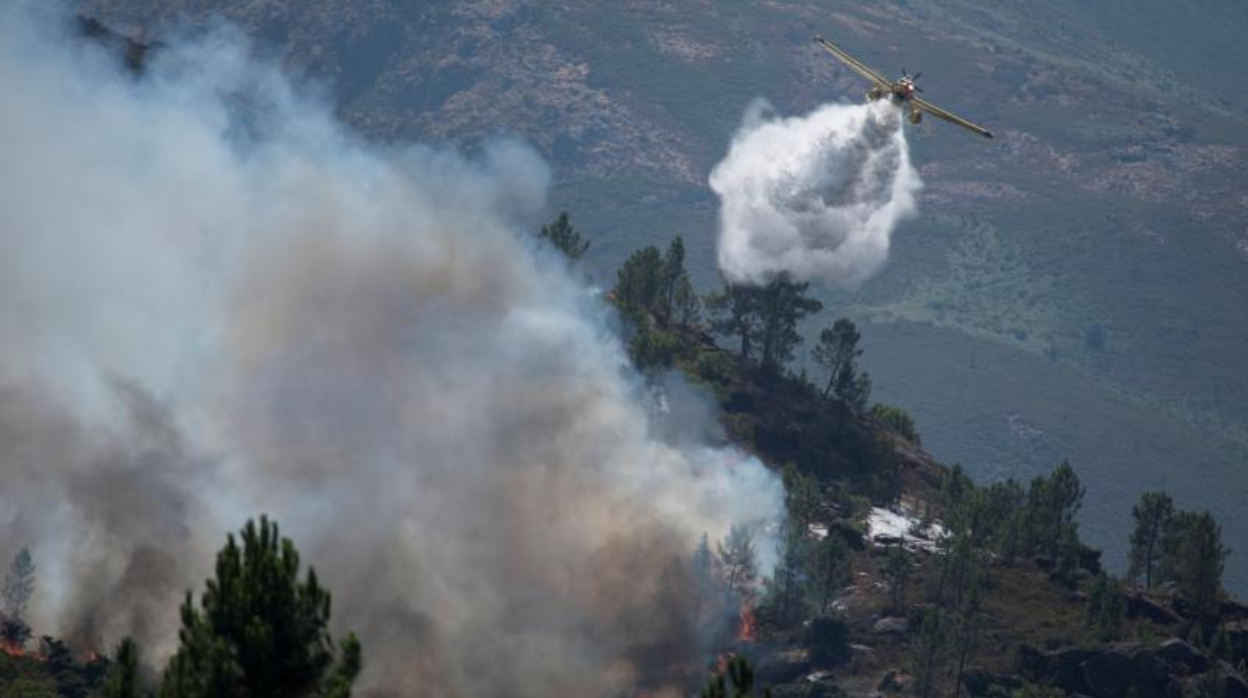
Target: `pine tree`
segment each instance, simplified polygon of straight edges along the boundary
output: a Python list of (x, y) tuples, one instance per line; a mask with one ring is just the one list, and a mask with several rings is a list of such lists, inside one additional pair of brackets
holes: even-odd
[(742, 364), (748, 366), (752, 358), (753, 342), (758, 330), (759, 316), (757, 311), (758, 299), (757, 289), (725, 283), (722, 291), (709, 294), (705, 300), (705, 307), (708, 313), (711, 329), (716, 334), (736, 338), (739, 344), (738, 355)]
[(739, 600), (748, 599), (752, 592), (757, 578), (757, 555), (749, 528), (742, 526), (733, 526), (725, 539), (717, 545), (719, 561), (728, 590)]
[(1233, 661), (1233, 651), (1229, 633), (1225, 623), (1219, 624), (1211, 645), (1211, 651), (1215, 657), (1223, 661), (1229, 662)]
[(820, 613), (827, 613), (829, 605), (834, 599), (835, 595), (850, 579), (850, 573), (848, 548), (841, 536), (830, 531), (818, 544), (812, 557), (810, 576), (814, 590), (817, 594)]
[(912, 646), (912, 673), (915, 679), (915, 689), (918, 694), (926, 698), (935, 692), (950, 648), (949, 643), (951, 632), (950, 621), (945, 611), (936, 605), (925, 612), (918, 634)]
[(659, 315), (666, 321), (670, 321), (674, 315), (676, 291), (681, 279), (688, 279), (684, 266), (685, 250), (682, 238), (677, 235), (670, 243), (663, 257), (660, 284), (659, 301), (657, 310)]
[(770, 602), (773, 612), (773, 620), (778, 628), (787, 628), (796, 620), (806, 605), (808, 586), (806, 571), (808, 567), (809, 549), (809, 542), (803, 531), (790, 522), (783, 533), (779, 560), (770, 583)]
[[(754, 672), (747, 659), (742, 656), (738, 655), (730, 658), (724, 671), (713, 677), (701, 694), (702, 698), (750, 698), (753, 694), (755, 679)], [(770, 689), (765, 689), (762, 694), (763, 698), (768, 698), (771, 694)]]
[(103, 692), (103, 698), (141, 698), (150, 694), (141, 687), (139, 672), (139, 655), (137, 646), (131, 638), (125, 638), (118, 647), (106, 677)]
[(1096, 579), (1089, 593), (1087, 611), (1087, 621), (1099, 641), (1108, 642), (1120, 638), (1125, 609), (1126, 599), (1119, 583), (1103, 572)]
[(22, 621), (27, 607), (34, 591), (36, 567), (28, 547), (23, 547), (16, 553), (4, 578), (0, 594), (3, 598), (5, 615), (16, 621)]
[(854, 323), (846, 318), (840, 318), (829, 328), (824, 328), (821, 332), (813, 353), (813, 357), (828, 375), (822, 396), (826, 399), (834, 396), (839, 400), (856, 408), (860, 413), (867, 400), (867, 396), (862, 394), (862, 380), (859, 376), (857, 362), (863, 351), (858, 345), (861, 335)]
[(793, 358), (793, 349), (804, 341), (797, 329), (797, 325), (803, 318), (822, 309), (823, 303), (808, 296), (809, 283), (791, 281), (787, 274), (780, 274), (758, 292), (757, 311), (759, 315), (759, 322), (757, 326), (758, 342), (760, 349), (760, 367), (768, 374), (779, 374)]
[(1142, 573), (1146, 589), (1152, 589), (1155, 571), (1162, 552), (1161, 542), (1163, 534), (1173, 514), (1173, 502), (1169, 495), (1163, 492), (1148, 492), (1143, 494), (1138, 504), (1133, 507), (1132, 514), (1136, 525), (1130, 536), (1130, 562), (1129, 575), (1132, 580), (1138, 580)]
[(663, 267), (662, 256), (657, 247), (648, 246), (632, 253), (617, 272), (617, 282), (613, 290), (615, 301), (624, 308), (646, 313), (654, 312), (658, 307), (663, 284)]
[(257, 696), (284, 696), (292, 698), (346, 698), (360, 667), (360, 646), (352, 634), (336, 647), (327, 629), (330, 613), (330, 595), (320, 585), (312, 568), (300, 582), (300, 558), (291, 540), (280, 537), (277, 525), (262, 517), (258, 526), (250, 520), (241, 532), (241, 547), (232, 534), (218, 556), (214, 578), (208, 580), (197, 609), (189, 592), (182, 608), (182, 627), (179, 633), (180, 646), (167, 667), (161, 693), (162, 698), (251, 698)]
[(693, 623), (695, 627), (700, 626), (704, 612), (717, 595), (718, 579), (716, 572), (717, 561), (710, 547), (708, 535), (704, 533), (692, 557), (691, 566), (693, 586)]
[(807, 532), (819, 514), (819, 510), (822, 503), (822, 494), (818, 480), (814, 476), (801, 472), (794, 463), (789, 463), (781, 471), (784, 488), (786, 510), (795, 527), (801, 531)]
[(1068, 560), (1077, 555), (1079, 544), (1075, 517), (1081, 506), (1085, 490), (1074, 471), (1067, 461), (1063, 461), (1048, 477), (1038, 477), (1033, 480), (1027, 494), (1025, 531), (1027, 538), (1026, 551), (1033, 553), (1042, 553), (1051, 557), (1056, 561)]
[(570, 261), (574, 262), (582, 258), (590, 246), (589, 240), (583, 240), (581, 234), (571, 225), (567, 211), (562, 211), (554, 222), (542, 226), (539, 232), (539, 238), (547, 241), (564, 254)]
[(900, 545), (890, 547), (883, 569), (883, 573), (889, 586), (891, 608), (895, 611), (900, 610), (904, 605), (907, 580), (908, 580), (911, 566), (908, 554)]
[(1195, 618), (1206, 623), (1217, 616), (1225, 558), (1230, 553), (1222, 546), (1220, 526), (1208, 511), (1198, 513), (1190, 512), (1180, 512), (1171, 518), (1166, 535), (1169, 540), (1163, 545), (1167, 559), (1163, 561), (1163, 568), (1168, 572), (1168, 578), (1175, 581), (1178, 593), (1189, 604)]
[(677, 279), (673, 295), (673, 301), (672, 320), (681, 326), (690, 327), (696, 326), (700, 321), (701, 302), (687, 274), (684, 274)]

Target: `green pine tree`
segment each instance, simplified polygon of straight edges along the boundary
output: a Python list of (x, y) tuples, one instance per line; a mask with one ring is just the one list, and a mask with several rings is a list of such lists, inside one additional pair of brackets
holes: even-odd
[(1229, 553), (1221, 544), (1221, 529), (1212, 514), (1206, 512), (1180, 512), (1171, 517), (1163, 545), (1163, 567), (1168, 578), (1174, 580), (1179, 594), (1189, 605), (1194, 618), (1206, 624), (1217, 617), (1221, 589), (1221, 580), (1225, 559)]
[(1123, 620), (1125, 614), (1126, 600), (1120, 584), (1103, 572), (1096, 579), (1089, 593), (1087, 609), (1087, 623), (1099, 641), (1107, 642), (1119, 639), (1121, 635)]
[(198, 609), (189, 591), (182, 609), (182, 627), (179, 633), (180, 646), (167, 668), (161, 691), (162, 698), (257, 698), (262, 695), (294, 698), (348, 698), (350, 686), (361, 668), (359, 643), (352, 634), (337, 645), (329, 635), (330, 599), (311, 568), (300, 581), (300, 559), (293, 542), (280, 536), (277, 524), (262, 516), (258, 525), (249, 520), (237, 541), (231, 534), (217, 558), (215, 576), (207, 581)]
[(757, 311), (759, 315), (757, 326), (757, 340), (760, 350), (760, 366), (766, 374), (779, 375), (793, 358), (794, 349), (804, 341), (797, 329), (798, 323), (807, 316), (820, 311), (824, 304), (808, 295), (809, 283), (792, 281), (786, 274), (782, 274), (757, 291)]
[(589, 241), (584, 239), (571, 223), (567, 212), (563, 210), (553, 222), (542, 226), (539, 232), (539, 238), (547, 241), (564, 254), (570, 261), (574, 262), (582, 258), (587, 251), (590, 245)]
[(119, 644), (105, 680), (103, 691), (103, 698), (140, 698), (150, 695), (149, 691), (144, 690), (141, 684), (139, 672), (139, 653), (136, 643), (130, 638), (126, 638)]
[(662, 256), (657, 247), (648, 246), (632, 253), (617, 272), (617, 281), (612, 293), (616, 303), (626, 310), (630, 310), (641, 314), (653, 312), (657, 309), (663, 288), (663, 265)]
[(714, 333), (736, 339), (739, 347), (738, 356), (743, 366), (748, 366), (752, 359), (753, 346), (759, 323), (758, 304), (758, 294), (756, 289), (725, 283), (722, 291), (709, 294), (705, 300), (705, 307), (708, 313), (711, 329)]
[(823, 392), (824, 399), (833, 397), (851, 406), (858, 412), (862, 412), (869, 397), (869, 379), (864, 379), (858, 369), (857, 362), (863, 351), (859, 346), (861, 335), (854, 323), (846, 318), (840, 318), (829, 328), (823, 328), (813, 352), (813, 358), (825, 371), (827, 378)]
[[(728, 662), (725, 670), (713, 677), (701, 694), (703, 698), (752, 698), (755, 681), (754, 672), (748, 661), (745, 657), (739, 655), (731, 658)], [(763, 698), (769, 698), (771, 694), (770, 689), (765, 689), (762, 694)]]
[(1162, 553), (1162, 537), (1173, 514), (1173, 502), (1169, 495), (1163, 492), (1148, 492), (1143, 494), (1139, 502), (1132, 510), (1135, 526), (1130, 536), (1130, 562), (1129, 575), (1132, 580), (1137, 580), (1143, 575), (1145, 588), (1152, 589), (1156, 570)]

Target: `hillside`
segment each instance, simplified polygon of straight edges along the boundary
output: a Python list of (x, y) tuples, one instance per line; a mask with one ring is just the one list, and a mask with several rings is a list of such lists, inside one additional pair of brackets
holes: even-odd
[[(780, 698), (851, 695), (1248, 695), (1248, 609), (1224, 589), (1224, 531), (1205, 505), (1238, 507), (1237, 488), (1187, 477), (1167, 494), (1138, 473), (1152, 467), (1140, 450), (1209, 436), (1124, 388), (1089, 392), (1089, 370), (1108, 370), (1118, 328), (1097, 322), (1082, 329), (1082, 360), (1052, 340), (1038, 348), (1002, 286), (1026, 259), (1001, 241), (1031, 219), (1001, 225), (955, 213), (968, 188), (921, 222), (957, 223), (950, 286), (919, 286), (937, 305), (821, 291), (786, 275), (706, 292), (706, 261), (677, 238), (631, 251), (617, 270), (581, 256), (611, 237), (563, 214), (542, 227), (547, 167), (526, 148), (445, 134), (481, 158), (369, 142), (340, 127), (321, 102), (300, 97), (228, 34), (184, 43), (170, 25), (115, 34), (107, 21), (35, 18), (23, 8), (2, 12), (7, 91), (27, 96), (3, 117), (8, 154), (4, 278), (17, 280), (0, 312), (6, 349), (0, 388), (5, 554), (14, 553), (0, 584), (0, 695), (137, 698), (150, 688), (169, 698), (238, 696), (687, 695), (726, 672), (744, 697), (751, 671)], [(939, 404), (938, 433), (1003, 421), (1017, 444), (979, 478), (926, 452), (928, 423), (885, 401), (893, 390)], [(682, 152), (657, 142), (565, 168), (586, 178), (652, 167), (645, 181), (665, 181)], [(972, 19), (1005, 46), (1042, 39), (1053, 56), (1069, 43), (1010, 23), (1019, 17), (1059, 24), (1063, 16), (1007, 5)], [(517, 8), (488, 18), (520, 33), (533, 21), (569, 40), (595, 25), (576, 8)], [(500, 7), (422, 9), (431, 35), (460, 36), (445, 26)], [(1133, 69), (1110, 46), (1096, 55), (1104, 86), (1130, 81)], [(1088, 441), (1105, 450), (1091, 466), (1066, 461), (1067, 444)], [(1007, 269), (970, 275), (957, 265), (986, 253)], [(350, 6), (317, 15), (328, 24), (385, 10)], [(995, 296), (959, 316), (960, 285)], [(1017, 406), (1020, 396), (1064, 418), (1058, 427)], [(220, 529), (248, 511), (260, 512), (217, 549)], [(1233, 104), (1211, 101), (1200, 118), (1225, 119)], [(1130, 541), (1130, 574), (1099, 548), (1122, 552)], [(1183, 98), (1185, 87), (1170, 84), (1157, 98)], [(636, 40), (668, 25), (642, 21)], [(85, 364), (65, 359), (64, 347), (80, 347)], [(1109, 439), (1135, 429), (1152, 441)], [(1066, 211), (1072, 226), (1092, 209)], [(992, 449), (990, 436), (961, 446)]]
[[(1096, 4), (1003, 2), (988, 8), (957, 0), (880, 3), (525, 3), (311, 3), (88, 0), (83, 9), (118, 26), (156, 37), (226, 17), (293, 70), (326, 85), (341, 117), (372, 140), (450, 141), (466, 148), (500, 134), (515, 134), (534, 144), (553, 165), (556, 180), (549, 206), (573, 211), (595, 241), (586, 262), (604, 278), (631, 248), (680, 232), (688, 242), (694, 279), (705, 289), (714, 285), (715, 201), (704, 184), (750, 99), (764, 95), (783, 112), (800, 112), (828, 100), (857, 100), (864, 87), (810, 46), (810, 34), (825, 33), (885, 72), (921, 69), (931, 98), (993, 126), (1000, 138), (985, 145), (939, 124), (921, 126), (911, 136), (926, 185), (920, 217), (899, 231), (890, 267), (855, 293), (823, 289), (823, 300), (873, 327), (872, 368), (881, 398), (911, 406), (936, 453), (984, 477), (1035, 475), (1060, 456), (1084, 466), (1097, 503), (1085, 513), (1090, 534), (1119, 565), (1121, 550), (1108, 533), (1125, 526), (1124, 506), (1145, 488), (1166, 486), (1188, 504), (1211, 507), (1242, 537), (1248, 524), (1224, 483), (1239, 480), (1248, 452), (1248, 376), (1238, 369), (1248, 341), (1248, 265), (1247, 124), (1238, 71), (1248, 16), (1241, 3), (1101, 3)], [(1230, 562), (1236, 589), (1248, 584), (1248, 557)]]
[[(1248, 686), (1242, 675), (1248, 656), (1248, 606), (1223, 597), (1206, 626), (1174, 589), (1145, 590), (1134, 586), (1113, 587), (1119, 604), (1109, 625), (1101, 626), (1093, 612), (1101, 570), (1098, 552), (1075, 542), (1077, 558), (1068, 564), (1046, 555), (1004, 555), (996, 550), (995, 534), (984, 533), (1001, 523), (982, 523), (980, 549), (972, 559), (948, 533), (966, 502), (961, 487), (987, 494), (918, 446), (918, 436), (879, 419), (855, 414), (845, 403), (826, 399), (803, 377), (770, 374), (742, 362), (697, 326), (684, 326), (643, 315), (650, 336), (670, 348), (670, 369), (683, 374), (703, 398), (711, 400), (726, 440), (785, 472), (789, 516), (797, 517), (807, 496), (808, 531), (800, 537), (815, 547), (835, 538), (843, 552), (837, 584), (820, 606), (815, 579), (804, 581), (802, 608), (787, 620), (778, 610), (783, 566), (742, 603), (734, 636), (717, 639), (718, 671), (733, 658), (744, 658), (754, 666), (756, 682), (780, 698), (837, 698), (848, 696), (946, 695), (956, 685), (970, 696), (1088, 695), (1103, 698), (1126, 696), (1244, 695)], [(87, 647), (70, 647), (45, 636), (37, 650), (25, 652), (5, 646), (0, 654), (0, 695), (18, 698), (101, 697), (116, 665)], [(661, 367), (647, 373), (659, 392), (672, 390)], [(971, 601), (963, 601), (962, 565), (973, 559), (968, 574)], [(384, 698), (393, 694), (364, 690), (364, 698)], [(143, 680), (154, 686), (150, 670)]]

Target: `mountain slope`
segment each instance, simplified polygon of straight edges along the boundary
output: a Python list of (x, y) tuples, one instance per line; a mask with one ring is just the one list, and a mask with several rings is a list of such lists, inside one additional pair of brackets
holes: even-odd
[[(370, 139), (448, 141), (468, 148), (498, 134), (516, 134), (533, 143), (555, 166), (552, 208), (567, 208), (595, 241), (586, 263), (602, 278), (639, 245), (684, 234), (695, 278), (704, 289), (714, 284), (715, 201), (704, 184), (750, 99), (765, 95), (784, 113), (807, 110), (826, 100), (858, 100), (865, 86), (812, 47), (809, 36), (822, 32), (886, 73), (921, 69), (932, 101), (992, 126), (1000, 138), (985, 144), (938, 122), (912, 130), (911, 139), (927, 185), (920, 217), (898, 232), (892, 266), (858, 292), (823, 291), (827, 304), (873, 324), (872, 370), (881, 398), (911, 407), (937, 456), (966, 464), (973, 473), (1029, 475), (1069, 456), (1094, 485), (1089, 498), (1106, 502), (1086, 512), (1091, 538), (1119, 557), (1119, 525), (1140, 490), (1182, 483), (1182, 506), (1214, 508), (1234, 538), (1248, 531), (1229, 492), (1241, 489), (1248, 452), (1248, 374), (1241, 368), (1248, 345), (1248, 205), (1248, 128), (1238, 70), (1248, 18), (1241, 3), (1162, 3), (1031, 3), (1013, 0), (986, 7), (963, 0), (919, 0), (891, 3), (531, 3), (508, 0), (477, 3), (228, 2), (205, 0), (89, 0), (82, 7), (117, 27), (161, 35), (220, 15), (236, 23), (290, 67), (328, 85), (342, 117)], [(1248, 589), (1248, 556), (1228, 563), (1232, 587)], [(981, 366), (971, 382), (929, 366)], [(1020, 436), (1020, 423), (1045, 435), (1042, 441)]]

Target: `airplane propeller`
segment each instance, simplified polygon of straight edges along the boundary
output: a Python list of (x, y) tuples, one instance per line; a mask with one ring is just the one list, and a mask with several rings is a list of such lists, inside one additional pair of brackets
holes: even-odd
[(914, 87), (915, 92), (921, 93), (924, 91), (914, 83), (923, 75), (922, 71), (912, 75), (909, 73), (908, 69), (903, 68), (903, 79), (907, 79)]

